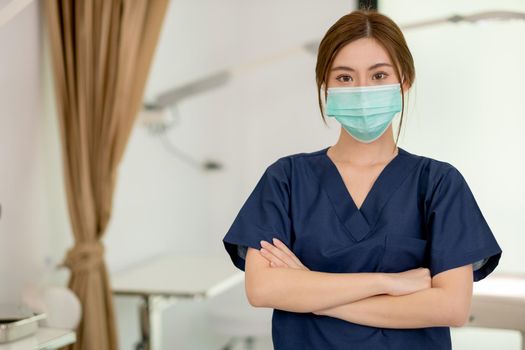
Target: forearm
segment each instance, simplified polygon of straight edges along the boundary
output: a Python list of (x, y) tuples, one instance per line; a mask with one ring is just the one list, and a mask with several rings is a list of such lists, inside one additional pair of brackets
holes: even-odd
[(311, 312), (353, 302), (371, 296), (387, 293), (387, 281), (384, 273), (331, 273), (285, 268), (267, 268), (260, 275), (257, 284), (257, 299), (256, 306), (263, 307), (268, 307), (295, 312)]
[(319, 311), (318, 314), (329, 316), (355, 323), (368, 326), (387, 328), (417, 328), (439, 326), (453, 326), (453, 314), (455, 311), (444, 289), (435, 287), (422, 290), (409, 294), (399, 296), (385, 295), (372, 296), (361, 300), (327, 309)]

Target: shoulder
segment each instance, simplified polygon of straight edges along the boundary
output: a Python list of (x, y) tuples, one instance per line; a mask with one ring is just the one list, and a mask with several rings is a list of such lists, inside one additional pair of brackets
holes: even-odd
[(464, 176), (455, 164), (445, 160), (428, 156), (420, 155), (416, 156), (420, 158), (419, 177), (419, 185), (423, 190), (426, 199), (432, 201), (436, 200), (441, 197), (450, 194), (458, 194), (461, 192), (469, 192), (470, 189)]
[(420, 173), (426, 177), (430, 183), (438, 183), (445, 179), (450, 178), (454, 178), (458, 177), (462, 178), (462, 174), (456, 166), (450, 162), (445, 160), (428, 156), (407, 152), (409, 156), (419, 159), (420, 163)]
[(327, 148), (317, 149), (319, 150), (292, 153), (282, 156), (277, 159), (267, 166), (266, 171), (265, 171), (267, 175), (276, 176), (285, 176), (289, 179), (293, 173), (295, 168), (299, 167), (304, 160), (309, 158), (323, 155)]

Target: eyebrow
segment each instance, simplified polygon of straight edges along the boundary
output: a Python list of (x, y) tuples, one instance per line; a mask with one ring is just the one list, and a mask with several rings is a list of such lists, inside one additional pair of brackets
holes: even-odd
[[(345, 66), (338, 66), (333, 68), (332, 67), (331, 71), (338, 70), (342, 70), (351, 71), (355, 72), (355, 69)], [(368, 70), (372, 70), (378, 67), (383, 66), (387, 66), (392, 67), (392, 65), (387, 63), (376, 63), (368, 68)]]

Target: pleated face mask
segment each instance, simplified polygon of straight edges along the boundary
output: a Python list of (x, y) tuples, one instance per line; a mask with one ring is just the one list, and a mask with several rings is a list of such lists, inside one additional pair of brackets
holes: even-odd
[(327, 89), (326, 114), (336, 119), (352, 137), (361, 142), (368, 143), (372, 142), (379, 138), (386, 130), (397, 113), (401, 112), (402, 106), (401, 87), (399, 83), (382, 85), (350, 87), (332, 87)]

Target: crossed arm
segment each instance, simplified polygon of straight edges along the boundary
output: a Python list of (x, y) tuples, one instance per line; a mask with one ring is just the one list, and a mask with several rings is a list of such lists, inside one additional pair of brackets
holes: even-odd
[(431, 278), (431, 286), (408, 294), (392, 296), (393, 284), (392, 274), (384, 273), (327, 273), (308, 270), (290, 250), (279, 240), (272, 245), (267, 243), (262, 250), (248, 248), (245, 268), (246, 274), (245, 287), (249, 302), (255, 307), (268, 307), (297, 312), (312, 312), (318, 315), (333, 317), (363, 325), (386, 328), (416, 328), (438, 326), (463, 326), (467, 321), (470, 309), (472, 293), (472, 265), (467, 265), (445, 271)]
[(462, 327), (467, 321), (469, 316), (472, 282), (468, 281), (472, 273), (471, 264), (460, 267), (443, 272), (433, 277), (432, 282), (432, 287), (409, 294), (399, 296), (385, 295), (377, 295), (351, 303), (337, 306), (320, 312), (321, 315), (329, 316), (364, 325), (387, 328), (416, 328), (438, 326), (447, 326)]

